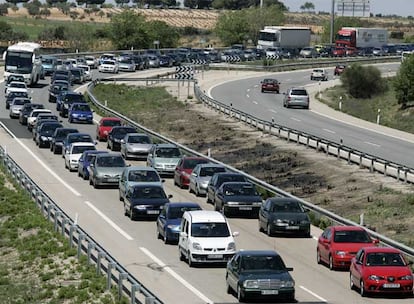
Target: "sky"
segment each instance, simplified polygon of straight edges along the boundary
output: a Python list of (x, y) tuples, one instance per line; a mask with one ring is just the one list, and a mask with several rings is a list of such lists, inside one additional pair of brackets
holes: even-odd
[[(380, 13), (384, 15), (391, 15), (393, 14), (405, 17), (409, 15), (414, 16), (414, 0), (369, 0), (370, 4), (370, 10), (374, 15)], [(332, 0), (279, 0), (282, 2), (288, 7), (290, 11), (300, 11), (300, 7), (306, 2), (310, 2), (314, 4), (316, 12), (320, 11), (331, 12)], [(356, 2), (360, 0), (353, 0)], [(351, 2), (352, 0), (347, 0)], [(334, 1), (337, 2), (337, 0)]]

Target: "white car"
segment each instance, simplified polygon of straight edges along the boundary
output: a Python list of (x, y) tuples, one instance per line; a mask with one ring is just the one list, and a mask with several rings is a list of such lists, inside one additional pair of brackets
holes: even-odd
[(117, 62), (113, 60), (105, 60), (99, 65), (98, 70), (99, 72), (116, 73), (120, 72), (119, 71), (119, 67), (118, 62)]
[(85, 56), (85, 60), (87, 65), (92, 69), (96, 69), (98, 66), (98, 61), (95, 57), (91, 56)]
[(83, 152), (87, 150), (96, 150), (95, 144), (93, 143), (81, 142), (73, 142), (66, 151), (64, 155), (65, 167), (66, 168), (70, 171), (74, 171), (78, 169), (79, 161), (80, 158)]
[(180, 260), (186, 260), (191, 268), (195, 263), (224, 263), (230, 260), (236, 252), (236, 245), (233, 237), (238, 235), (238, 232), (232, 233), (229, 225), (224, 215), (217, 211), (197, 210), (199, 211), (188, 211), (184, 212), (181, 222), (178, 246)]
[(37, 116), (41, 114), (52, 114), (51, 110), (47, 109), (33, 109), (27, 118), (27, 127), (29, 131), (32, 131), (37, 119)]
[(31, 99), (22, 97), (23, 98), (15, 97), (10, 105), (9, 117), (12, 118), (18, 118), (20, 115), (20, 113), (26, 103), (31, 103)]
[(322, 68), (317, 68), (319, 69), (313, 69), (311, 73), (310, 80), (314, 80), (327, 81), (328, 79), (328, 74), (327, 70), (326, 70)]
[(91, 69), (89, 65), (77, 65), (79, 66), (76, 66), (84, 71), (83, 75), (84, 77), (84, 81), (91, 81), (92, 79)]
[(21, 82), (13, 81), (9, 83), (6, 89), (5, 94), (6, 98), (11, 92), (24, 92), (28, 93), (27, 87), (25, 83), (26, 82)]

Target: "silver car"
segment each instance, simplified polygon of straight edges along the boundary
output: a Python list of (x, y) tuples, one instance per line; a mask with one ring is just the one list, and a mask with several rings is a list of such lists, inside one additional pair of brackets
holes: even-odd
[(153, 184), (158, 185), (162, 187), (164, 180), (161, 179), (158, 173), (154, 168), (143, 166), (128, 166), (123, 170), (119, 183), (119, 200), (124, 201), (126, 194), (130, 188), (138, 184)]
[(293, 87), (288, 90), (284, 95), (283, 106), (288, 108), (291, 107), (301, 107), (306, 109), (310, 109), (309, 108), (310, 101), (308, 93), (305, 88), (301, 87)]
[(128, 58), (123, 58), (118, 62), (119, 64), (119, 71), (133, 72), (136, 70), (136, 66), (134, 61), (132, 59)]
[(147, 134), (141, 133), (127, 133), (121, 141), (120, 152), (122, 156), (126, 159), (133, 158), (147, 158), (149, 152), (153, 145), (151, 138)]
[(206, 195), (207, 191), (207, 187), (209, 182), (211, 178), (215, 173), (226, 172), (226, 168), (223, 166), (211, 163), (207, 163), (203, 164), (198, 164), (193, 170), (190, 176), (189, 181), (189, 191), (195, 193), (197, 196)]
[(114, 186), (118, 187), (119, 181), (122, 173), (126, 166), (126, 164), (120, 153), (105, 153), (103, 154), (97, 154), (89, 165), (88, 169), (89, 175), (89, 183), (95, 187), (93, 188), (97, 188), (101, 186)]
[(31, 103), (31, 99), (27, 98), (23, 98), (18, 97), (14, 98), (10, 105), (10, 110), (9, 114), (10, 118), (19, 118), (20, 114), (21, 111), (26, 103)]
[(155, 144), (151, 149), (148, 155), (147, 160), (147, 166), (152, 167), (157, 170), (160, 175), (164, 174), (169, 175), (174, 175), (175, 169), (178, 163), (182, 157), (182, 155), (178, 147), (172, 144)]

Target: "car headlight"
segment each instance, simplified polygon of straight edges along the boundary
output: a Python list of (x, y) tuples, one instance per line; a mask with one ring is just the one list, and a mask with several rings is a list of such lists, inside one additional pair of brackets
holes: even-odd
[(283, 222), (283, 220), (279, 219), (277, 219), (272, 222), (278, 226), (288, 226), (288, 223)]
[(259, 288), (259, 284), (257, 280), (246, 280), (243, 282), (243, 286), (244, 288), (248, 288), (250, 289), (255, 288), (255, 289)]
[(335, 255), (337, 255), (341, 257), (343, 257), (347, 254), (346, 253), (345, 251), (335, 251)]
[(121, 139), (117, 138), (114, 138), (113, 141), (119, 143), (121, 142)]
[(103, 133), (103, 134), (108, 135), (108, 131), (106, 129)]
[(40, 139), (43, 141), (47, 141), (48, 139), (48, 137), (46, 136), (40, 136)]
[(67, 104), (65, 104), (63, 105), (65, 109), (68, 109), (69, 107), (69, 105)]
[(158, 163), (154, 164), (154, 167), (157, 168), (163, 168), (164, 167), (163, 164), (156, 164)]
[(384, 279), (384, 277), (376, 275), (372, 275), (368, 276), (369, 281), (370, 280), (377, 281)]
[(170, 225), (172, 224), (168, 225), (167, 224), (167, 228), (173, 231), (178, 232), (180, 229), (180, 225)]
[(193, 249), (198, 250), (202, 250), (202, 248), (200, 244), (196, 242), (195, 241), (192, 245), (193, 247)]
[(71, 159), (70, 162), (73, 163), (78, 163), (78, 160), (76, 159)]
[(227, 202), (227, 205), (231, 205), (229, 206), (235, 205), (239, 205), (239, 203), (238, 202), (234, 202), (231, 201)]
[(80, 115), (76, 113), (72, 113), (73, 118), (74, 117), (78, 117)]
[(227, 250), (230, 251), (235, 251), (236, 249), (236, 247), (235, 242), (230, 242), (227, 247)]
[(411, 275), (406, 275), (398, 278), (400, 279), (398, 280), (413, 280), (413, 276)]
[(141, 210), (145, 210), (146, 208), (146, 206), (144, 205), (138, 205), (134, 206), (134, 209)]
[(189, 178), (190, 176), (190, 174), (184, 171), (183, 170), (182, 174), (184, 177)]
[(295, 286), (295, 282), (293, 281), (281, 281), (281, 286), (284, 287), (293, 287)]

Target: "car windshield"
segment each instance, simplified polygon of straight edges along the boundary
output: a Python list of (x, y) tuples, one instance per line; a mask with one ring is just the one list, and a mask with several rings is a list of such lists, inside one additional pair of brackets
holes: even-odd
[(118, 137), (123, 137), (125, 134), (130, 133), (136, 132), (135, 129), (131, 128), (115, 128), (117, 129), (112, 129), (112, 133)]
[(117, 120), (103, 120), (101, 125), (106, 127), (121, 126), (121, 121)]
[(183, 168), (186, 169), (194, 169), (194, 168), (197, 164), (204, 163), (208, 163), (208, 160), (202, 159), (186, 159), (183, 164)]
[(88, 105), (87, 104), (83, 104), (81, 105), (77, 105), (73, 106), (72, 110), (77, 111), (89, 112), (91, 111)]
[(151, 142), (150, 138), (147, 136), (129, 136), (128, 139), (128, 143), (135, 143), (146, 144), (150, 144)]
[(42, 58), (41, 62), (45, 64), (53, 64), (54, 60), (55, 59), (43, 58)]
[(227, 223), (193, 223), (191, 226), (191, 235), (194, 237), (228, 237), (230, 236), (230, 232), (228, 228)]
[(286, 271), (286, 267), (284, 263), (280, 257), (278, 256), (244, 256), (241, 261), (241, 270), (244, 271), (250, 271), (254, 270), (261, 271)]
[(371, 243), (372, 241), (368, 234), (364, 231), (352, 231), (354, 230), (348, 231), (344, 231), (340, 230), (342, 231), (336, 231), (334, 237), (334, 242), (339, 243)]
[(132, 196), (133, 198), (150, 199), (167, 199), (166, 195), (164, 191), (161, 187), (135, 187), (133, 191)]
[(253, 186), (251, 185), (245, 185), (233, 184), (231, 185), (224, 185), (223, 188), (223, 193), (227, 196), (255, 196), (256, 194), (256, 192)]
[(155, 171), (149, 170), (133, 170), (135, 171), (130, 171), (128, 175), (128, 180), (132, 182), (158, 182), (161, 180), (160, 179), (158, 175)]
[(19, 82), (14, 82), (10, 83), (10, 88), (21, 88), (25, 89), (26, 87), (25, 83)]
[(106, 156), (104, 157), (99, 157), (97, 160), (97, 166), (100, 167), (125, 167), (125, 163), (122, 157), (120, 156)]
[(65, 102), (75, 103), (76, 102), (85, 102), (84, 98), (82, 94), (66, 94), (65, 97)]
[(68, 141), (71, 143), (72, 142), (91, 142), (93, 141), (91, 137), (88, 135), (74, 135), (70, 137)]
[(181, 156), (181, 154), (178, 148), (160, 148), (156, 150), (155, 155), (156, 157), (165, 158), (177, 158)]
[(303, 212), (303, 210), (301, 206), (300, 206), (298, 202), (277, 202), (273, 204), (272, 208), (272, 212), (293, 213), (299, 212)]
[(13, 101), (13, 105), (23, 105), (27, 103), (30, 103), (30, 100), (26, 99), (15, 98)]
[(72, 129), (67, 129), (63, 130), (59, 130), (57, 134), (56, 133), (56, 137), (61, 138), (65, 138), (68, 134), (72, 133), (76, 133), (79, 131)]
[(369, 266), (406, 266), (406, 264), (404, 260), (400, 254), (398, 253), (381, 252), (377, 252), (375, 253), (368, 253), (366, 260), (366, 265)]
[(57, 128), (62, 126), (59, 124), (46, 124), (42, 125), (42, 132), (48, 132), (50, 133), (52, 132)]
[(200, 171), (200, 176), (204, 177), (208, 176), (212, 176), (216, 173), (225, 172), (225, 168), (223, 167), (202, 167)]
[(306, 90), (294, 89), (296, 90), (292, 90), (291, 93), (291, 95), (295, 95), (306, 96), (308, 95)]
[(12, 99), (16, 97), (24, 97), (28, 98), (28, 94), (25, 92), (13, 92), (8, 95), (11, 99)]
[(115, 65), (115, 63), (116, 62), (112, 61), (105, 60), (105, 62), (104, 60), (102, 64), (109, 65)]
[(169, 208), (168, 211), (167, 217), (170, 219), (178, 219), (182, 218), (184, 212), (186, 211), (190, 211), (201, 210), (201, 208), (196, 206), (190, 207), (175, 206)]
[(87, 146), (74, 146), (72, 150), (72, 154), (82, 154), (84, 151), (93, 149), (95, 147)]

